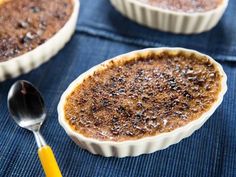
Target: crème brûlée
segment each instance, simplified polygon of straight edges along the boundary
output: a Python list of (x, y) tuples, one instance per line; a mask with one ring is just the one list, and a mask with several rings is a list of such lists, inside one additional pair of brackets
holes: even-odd
[(76, 132), (86, 137), (103, 141), (115, 141), (119, 142), (129, 140), (135, 140), (173, 131), (188, 124), (193, 121), (199, 118), (210, 109), (215, 102), (219, 99), (219, 95), (221, 91), (222, 75), (217, 66), (208, 57), (194, 54), (187, 54), (184, 52), (173, 53), (168, 51), (164, 51), (159, 53), (152, 52), (136, 55), (132, 57), (125, 57), (119, 60), (110, 60), (106, 67), (96, 70), (93, 74), (89, 75), (68, 94), (63, 105), (65, 119), (71, 128)]
[(137, 0), (139, 1), (146, 4), (150, 5), (154, 7), (158, 7), (164, 9), (173, 10), (171, 11), (189, 12), (204, 12), (215, 9), (220, 5), (221, 5), (223, 0)]
[(73, 9), (73, 4), (72, 0), (8, 0), (0, 0), (0, 5), (0, 62), (3, 62), (9, 60), (26, 53), (34, 49), (40, 45), (44, 43), (49, 39), (62, 28), (69, 19), (72, 13)]

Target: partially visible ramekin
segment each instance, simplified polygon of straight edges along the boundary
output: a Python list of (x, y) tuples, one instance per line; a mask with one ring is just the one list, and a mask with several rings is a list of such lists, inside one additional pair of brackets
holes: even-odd
[(73, 0), (74, 5), (73, 6), (73, 10), (71, 15), (69, 19), (61, 29), (54, 35), (44, 43), (43, 44), (28, 52), (24, 54), (14, 58), (12, 58), (6, 61), (0, 62), (0, 82), (10, 78), (16, 77), (24, 73), (26, 73), (38, 67), (42, 64), (47, 61), (59, 51), (59, 50), (63, 48), (65, 44), (69, 41), (74, 32), (76, 25), (77, 20), (79, 11), (79, 7), (80, 5), (79, 0)]
[(203, 12), (187, 13), (189, 12), (180, 12), (154, 7), (138, 1), (139, 0), (110, 0), (112, 5), (121, 13), (125, 16), (134, 21), (142, 25), (152, 28), (160, 30), (166, 32), (170, 32), (179, 34), (189, 34), (200, 33), (211, 29), (218, 23), (226, 9), (228, 5), (228, 0), (222, 0), (222, 4), (221, 4), (215, 9), (209, 11)]
[[(62, 95), (57, 109), (58, 113), (58, 119), (60, 124), (75, 143), (79, 145), (81, 148), (86, 149), (90, 152), (94, 154), (98, 154), (107, 157), (113, 156), (117, 157), (136, 156), (143, 154), (151, 153), (169, 147), (169, 146), (177, 143), (183, 139), (189, 136), (196, 130), (200, 128), (214, 112), (221, 103), (223, 99), (223, 97), (227, 90), (227, 77), (221, 65), (209, 56), (202, 54), (196, 51), (182, 48), (151, 48), (147, 49), (136, 51), (122, 55), (116, 57), (106, 61), (90, 69), (86, 72), (81, 75), (75, 80), (73, 81)], [(74, 130), (69, 124), (65, 117), (64, 106), (66, 102), (66, 99), (77, 86), (82, 83), (84, 79), (92, 75), (96, 71), (101, 70), (107, 67), (112, 60), (114, 62), (127, 60), (140, 56), (145, 56), (150, 53), (160, 53), (164, 51), (170, 52), (177, 55), (180, 52), (184, 52), (188, 55), (194, 54), (197, 56), (203, 56), (209, 58), (212, 63), (218, 68), (221, 75), (222, 75), (221, 90), (219, 96), (217, 100), (208, 111), (201, 115), (202, 116), (186, 125), (167, 133), (163, 133), (153, 136), (143, 138), (136, 140), (131, 140), (118, 142), (112, 141), (103, 141), (91, 138), (86, 137)]]

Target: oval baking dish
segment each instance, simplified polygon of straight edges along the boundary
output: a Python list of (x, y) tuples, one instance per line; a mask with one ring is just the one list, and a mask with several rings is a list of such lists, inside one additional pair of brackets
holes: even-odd
[[(145, 154), (154, 152), (159, 150), (164, 149), (174, 144), (191, 135), (195, 131), (201, 127), (214, 112), (221, 103), (223, 99), (223, 97), (227, 90), (227, 85), (226, 83), (227, 77), (221, 65), (214, 60), (210, 57), (193, 50), (191, 50), (180, 48), (151, 48), (149, 49), (140, 50), (121, 55), (106, 61), (90, 69), (86, 72), (80, 75), (77, 79), (73, 81), (62, 95), (57, 109), (58, 111), (58, 118), (59, 122), (66, 132), (73, 140), (76, 143), (82, 148), (85, 149), (94, 154), (99, 154), (108, 157), (113, 156), (120, 157), (133, 156), (137, 156), (141, 154)], [(85, 136), (74, 129), (70, 125), (68, 121), (65, 116), (65, 106), (67, 99), (70, 95), (78, 86), (82, 84), (85, 79), (90, 77), (96, 72), (101, 71), (105, 69), (112, 63), (118, 63), (122, 61), (131, 61), (136, 58), (141, 56), (144, 57), (150, 54), (158, 56), (162, 56), (162, 54), (167, 52), (174, 56), (178, 55), (183, 53), (191, 59), (192, 58), (188, 56), (195, 56), (205, 58), (211, 62), (215, 66), (219, 72), (222, 79), (219, 82), (220, 90), (216, 99), (210, 106), (209, 111), (204, 112), (196, 119), (191, 121), (184, 125), (169, 132), (160, 133), (153, 136), (149, 136), (137, 139), (127, 140), (121, 141), (105, 140), (101, 140)]]

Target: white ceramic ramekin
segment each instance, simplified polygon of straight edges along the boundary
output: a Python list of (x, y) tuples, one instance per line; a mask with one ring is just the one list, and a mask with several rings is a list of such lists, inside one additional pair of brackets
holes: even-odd
[(222, 4), (217, 8), (209, 11), (203, 12), (190, 13), (186, 12), (178, 12), (164, 9), (145, 4), (136, 0), (110, 0), (112, 5), (121, 13), (126, 16), (130, 19), (142, 25), (148, 26), (148, 27), (161, 30), (162, 31), (175, 33), (188, 34), (200, 33), (211, 29), (218, 23), (226, 9), (228, 5), (228, 0), (223, 0)]
[(41, 45), (30, 51), (24, 54), (6, 61), (0, 62), (0, 82), (6, 80), (6, 79), (16, 77), (24, 73), (26, 73), (39, 66), (50, 59), (53, 56), (61, 49), (63, 48), (65, 44), (69, 41), (75, 29), (78, 15), (79, 11), (79, 5), (80, 5), (78, 0), (73, 0), (74, 5), (73, 7), (73, 11), (69, 19), (63, 27), (54, 35), (51, 38)]
[[(221, 103), (223, 99), (223, 97), (227, 90), (227, 77), (221, 65), (214, 60), (210, 57), (193, 50), (191, 50), (180, 48), (152, 48), (136, 51), (122, 55), (116, 57), (106, 61), (90, 69), (86, 72), (81, 75), (75, 80), (71, 83), (61, 97), (57, 110), (58, 110), (58, 116), (59, 122), (66, 132), (81, 148), (86, 149), (90, 152), (94, 154), (99, 154), (108, 157), (113, 156), (120, 157), (133, 156), (137, 156), (143, 154), (151, 153), (168, 147), (191, 135), (195, 130), (199, 129), (214, 112)], [(65, 118), (64, 106), (66, 101), (67, 96), (71, 94), (71, 93), (78, 85), (82, 83), (84, 79), (91, 75), (96, 71), (101, 70), (107, 67), (111, 61), (130, 60), (136, 56), (145, 56), (149, 53), (160, 53), (164, 51), (167, 51), (176, 54), (180, 52), (184, 52), (188, 55), (194, 54), (198, 56), (204, 56), (210, 59), (215, 65), (219, 70), (222, 76), (222, 80), (221, 85), (222, 89), (216, 102), (212, 106), (209, 111), (204, 113), (202, 116), (195, 120), (182, 127), (178, 128), (173, 131), (152, 136), (136, 140), (131, 140), (119, 142), (111, 141), (102, 141), (86, 137), (80, 134), (71, 128), (68, 122)]]

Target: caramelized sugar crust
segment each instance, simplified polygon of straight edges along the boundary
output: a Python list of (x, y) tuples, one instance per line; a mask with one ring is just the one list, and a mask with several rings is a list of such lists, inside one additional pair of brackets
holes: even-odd
[(215, 9), (221, 4), (223, 0), (138, 0), (138, 1), (154, 6), (175, 11), (190, 12), (203, 12)]
[(23, 54), (30, 51), (38, 46), (42, 44), (46, 41), (62, 28), (72, 14), (73, 6), (72, 0), (10, 0), (0, 5), (0, 62), (10, 59)]
[(91, 76), (87, 77), (81, 84), (79, 84), (67, 98), (64, 108), (66, 119), (72, 128), (87, 137), (103, 140), (122, 141), (142, 138), (172, 131), (200, 117), (203, 113), (207, 111), (218, 98), (219, 93), (221, 89), (221, 76), (216, 66), (207, 58), (194, 55), (187, 56), (183, 53), (175, 54), (164, 52), (160, 54), (151, 53), (146, 56), (140, 56), (133, 58), (129, 61), (110, 62), (106, 68), (96, 72)]

